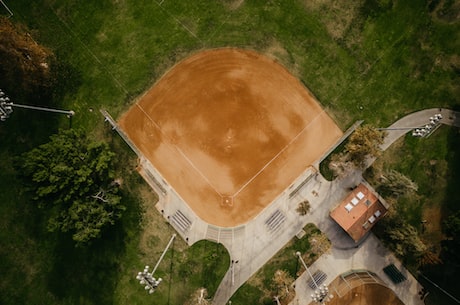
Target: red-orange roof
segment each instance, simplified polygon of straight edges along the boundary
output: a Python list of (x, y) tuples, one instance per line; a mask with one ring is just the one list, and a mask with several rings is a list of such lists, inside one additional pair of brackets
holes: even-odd
[(382, 216), (386, 214), (387, 210), (374, 193), (367, 187), (363, 184), (360, 184), (351, 192), (347, 196), (335, 209), (331, 211), (330, 215), (350, 236), (356, 243), (369, 231)]

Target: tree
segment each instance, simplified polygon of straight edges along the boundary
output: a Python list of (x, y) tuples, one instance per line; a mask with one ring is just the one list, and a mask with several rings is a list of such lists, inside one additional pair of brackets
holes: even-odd
[(456, 212), (450, 215), (447, 219), (443, 221), (443, 225), (442, 229), (447, 238), (442, 241), (443, 252), (443, 256), (446, 261), (455, 262), (457, 265), (460, 260), (460, 211), (456, 211)]
[(393, 170), (388, 170), (385, 174), (380, 176), (381, 183), (378, 187), (378, 191), (384, 196), (390, 196), (398, 198), (398, 197), (410, 194), (415, 194), (418, 190), (418, 185), (408, 177), (401, 173), (397, 171)]
[(411, 224), (404, 223), (397, 227), (390, 227), (386, 230), (389, 237), (392, 242), (393, 240), (393, 247), (397, 255), (404, 257), (410, 255), (414, 258), (418, 259), (423, 256), (427, 249), (424, 243), (420, 239), (417, 231)]
[(280, 299), (288, 298), (288, 297), (292, 296), (293, 292), (293, 291), (289, 289), (294, 280), (289, 274), (287, 271), (283, 270), (277, 270), (274, 275), (272, 279), (272, 285), (274, 290), (275, 296), (276, 296)]
[(330, 170), (333, 172), (336, 177), (342, 177), (346, 175), (348, 173), (355, 169), (355, 165), (351, 162), (348, 159), (348, 155), (342, 152), (343, 153), (337, 153), (332, 155), (331, 158), (329, 165)]
[(329, 250), (331, 246), (331, 242), (330, 241), (325, 234), (324, 234), (320, 232), (318, 233), (313, 233), (309, 238), (309, 242), (311, 246), (310, 252), (318, 257)]
[(417, 230), (411, 225), (402, 219), (394, 210), (391, 209), (387, 215), (380, 223), (384, 228), (384, 238), (389, 247), (394, 251), (396, 255), (402, 258), (406, 261), (411, 261), (414, 263), (420, 263), (422, 260), (424, 255), (426, 255), (428, 250), (426, 246), (420, 238)]
[(309, 213), (311, 209), (311, 206), (308, 200), (303, 200), (305, 201), (300, 202), (296, 210), (301, 216), (303, 216)]
[(439, 256), (429, 249), (427, 249), (420, 258), (419, 265), (424, 266), (433, 265), (437, 265), (442, 264), (442, 260), (439, 257)]
[(445, 233), (447, 237), (452, 238), (458, 238), (460, 235), (460, 210), (455, 213), (450, 215), (443, 223), (443, 232)]
[(348, 142), (345, 147), (345, 151), (347, 155), (347, 160), (351, 162), (358, 168), (364, 169), (367, 165), (366, 162), (368, 158), (374, 158), (378, 157), (381, 153), (380, 146), (383, 144), (386, 133), (376, 129), (369, 125), (365, 125), (357, 128), (350, 137)]
[(77, 245), (82, 245), (100, 236), (104, 228), (109, 225), (114, 224), (116, 219), (120, 218), (125, 208), (121, 203), (121, 198), (118, 194), (118, 184), (114, 179), (114, 173), (113, 164), (115, 155), (104, 142), (91, 142), (81, 131), (73, 130), (61, 131), (50, 137), (50, 141), (22, 155), (20, 161), (23, 174), (31, 183), (31, 189), (34, 195), (33, 199), (43, 208), (48, 211), (48, 230), (53, 231), (58, 230), (64, 232), (70, 232)]
[(185, 304), (186, 305), (209, 305), (211, 304), (209, 300), (205, 298), (209, 297), (208, 296), (207, 291), (205, 288), (200, 288), (193, 292), (193, 293), (189, 299)]

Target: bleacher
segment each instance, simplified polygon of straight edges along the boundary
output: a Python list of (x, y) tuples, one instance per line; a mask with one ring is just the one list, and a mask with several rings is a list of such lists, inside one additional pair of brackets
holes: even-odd
[(307, 178), (300, 183), (289, 195), (289, 199), (290, 199), (294, 196), (310, 181), (313, 176), (313, 174), (310, 174)]
[(327, 276), (323, 271), (319, 270), (312, 275), (313, 279), (311, 278), (307, 281), (308, 285), (311, 289), (315, 289), (321, 285), (327, 278)]
[(188, 231), (189, 230), (192, 223), (191, 222), (180, 210), (176, 210), (176, 212), (170, 217), (169, 218), (170, 223), (175, 227), (184, 233)]
[(233, 242), (235, 238), (240, 238), (245, 235), (245, 225), (233, 228), (222, 228), (214, 226), (209, 224), (206, 231), (205, 238), (206, 239), (214, 241), (218, 243), (224, 242), (225, 243), (226, 241)]
[(391, 264), (383, 268), (384, 273), (388, 276), (393, 283), (396, 284), (400, 283), (406, 280), (406, 277), (398, 270), (394, 264)]
[(206, 239), (214, 241), (219, 242), (219, 228), (215, 226), (209, 224), (206, 233)]
[(284, 222), (286, 218), (284, 214), (279, 210), (277, 209), (265, 222), (266, 225), (269, 231), (273, 233), (277, 231), (281, 226)]

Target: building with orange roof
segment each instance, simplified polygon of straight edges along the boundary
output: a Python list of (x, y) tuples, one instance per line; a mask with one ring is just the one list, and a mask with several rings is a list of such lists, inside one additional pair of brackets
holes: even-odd
[(351, 192), (347, 196), (343, 201), (330, 212), (330, 217), (343, 228), (356, 243), (364, 237), (377, 222), (379, 220), (387, 213), (388, 207), (387, 203), (366, 183), (361, 183)]

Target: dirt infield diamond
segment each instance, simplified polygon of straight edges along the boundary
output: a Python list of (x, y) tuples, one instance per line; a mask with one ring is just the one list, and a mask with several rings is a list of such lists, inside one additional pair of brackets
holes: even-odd
[(227, 48), (200, 52), (180, 62), (169, 71), (120, 119), (119, 124), (130, 139), (201, 219), (212, 224), (227, 227), (243, 224), (255, 216), (268, 205), (341, 137), (341, 131), (302, 84), (283, 67), (273, 60), (252, 51)]

